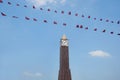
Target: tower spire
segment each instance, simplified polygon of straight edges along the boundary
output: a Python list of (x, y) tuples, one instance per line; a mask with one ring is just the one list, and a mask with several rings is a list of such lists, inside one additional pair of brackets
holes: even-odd
[(62, 37), (63, 40), (67, 39), (66, 35), (64, 33)]

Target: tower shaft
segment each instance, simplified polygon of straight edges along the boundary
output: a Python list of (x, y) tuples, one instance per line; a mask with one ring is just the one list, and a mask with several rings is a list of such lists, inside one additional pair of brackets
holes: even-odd
[[(71, 72), (69, 68), (69, 52), (68, 45), (66, 43), (65, 45), (61, 45), (60, 48), (60, 68), (58, 78), (58, 80), (72, 80), (71, 77)], [(61, 44), (63, 44), (62, 42)], [(64, 42), (64, 41), (63, 40), (63, 42)]]

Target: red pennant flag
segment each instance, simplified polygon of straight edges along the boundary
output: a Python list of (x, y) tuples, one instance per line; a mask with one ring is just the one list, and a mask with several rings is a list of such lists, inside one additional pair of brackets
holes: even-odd
[(80, 25), (80, 28), (83, 28), (83, 25)]
[(95, 28), (94, 31), (97, 31), (97, 28)]
[(68, 12), (69, 15), (71, 15), (71, 12)]
[(84, 28), (87, 30), (88, 30), (88, 27)]
[(19, 18), (16, 16), (12, 16), (12, 18)]
[(33, 4), (33, 9), (36, 9), (34, 5)]
[(79, 25), (76, 25), (76, 28), (79, 28)]
[(56, 9), (54, 12), (57, 13)]
[(8, 2), (9, 5), (11, 5), (11, 2)]
[(76, 13), (75, 16), (78, 16), (78, 13)]
[(120, 33), (116, 34), (119, 35), (120, 35)]
[(25, 17), (26, 20), (30, 20), (30, 18), (29, 17)]
[(63, 26), (66, 26), (68, 24), (64, 23), (63, 22)]
[(37, 19), (35, 18), (33, 18), (33, 21), (37, 21)]
[(84, 15), (80, 16), (83, 17), (84, 17)]
[(99, 20), (102, 21), (102, 19)]
[(96, 18), (93, 19), (96, 20)]
[(111, 21), (111, 23), (114, 23), (114, 21)]
[(109, 22), (108, 18), (106, 21), (107, 22)]
[(112, 34), (114, 34), (114, 32), (109, 32)]
[(50, 9), (47, 10), (50, 11)]
[(106, 30), (101, 31), (104, 32), (106, 32)]
[(43, 10), (43, 8), (40, 8), (40, 10)]
[(120, 24), (120, 21), (118, 21), (117, 24)]
[(64, 14), (64, 11), (61, 11), (62, 14)]
[(44, 20), (45, 23), (47, 23), (47, 20)]
[(87, 17), (90, 18), (90, 16)]
[(54, 20), (53, 24), (57, 24), (56, 20), (55, 22)]
[(1, 12), (2, 17), (3, 16), (7, 16), (5, 13)]
[(24, 7), (27, 7), (27, 5), (24, 5)]
[(2, 2), (4, 1), (0, 0), (0, 3), (4, 3)]
[(18, 4), (16, 4), (16, 6), (21, 6)]

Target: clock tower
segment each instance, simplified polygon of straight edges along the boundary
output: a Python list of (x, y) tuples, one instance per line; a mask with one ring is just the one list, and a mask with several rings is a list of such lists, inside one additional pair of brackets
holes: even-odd
[(71, 78), (71, 74), (69, 66), (69, 52), (68, 48), (69, 44), (68, 46), (68, 40), (65, 35), (63, 35), (60, 41), (60, 67), (59, 71), (58, 80), (73, 80)]

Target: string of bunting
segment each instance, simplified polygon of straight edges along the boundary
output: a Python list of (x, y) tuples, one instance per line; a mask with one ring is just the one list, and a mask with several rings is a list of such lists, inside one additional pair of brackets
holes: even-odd
[[(90, 27), (85, 27), (81, 24), (82, 25), (76, 25), (76, 28), (81, 29), (83, 29), (88, 30), (89, 28)], [(104, 29), (100, 32), (106, 33), (107, 31), (108, 30)], [(94, 32), (98, 31), (98, 28), (94, 28), (93, 31), (96, 31)], [(114, 32), (112, 31), (107, 33), (114, 34)], [(116, 34), (120, 36), (120, 33), (118, 33)]]
[[(78, 23), (75, 27), (79, 29), (82, 29), (89, 30), (89, 27), (85, 27), (82, 25), (78, 25)], [(27, 16), (25, 16), (24, 19), (27, 20), (32, 20), (36, 22), (39, 20), (36, 18), (31, 18)], [(8, 15), (3, 12), (1, 12), (1, 15), (4, 17)], [(57, 21), (53, 21), (51, 22), (55, 25), (58, 25), (58, 22)], [(18, 19), (20, 17), (16, 16), (12, 16), (12, 18)], [(105, 29), (104, 28), (101, 32), (105, 33), (106, 32), (108, 31)], [(48, 23), (48, 20), (44, 19), (43, 21), (44, 23)], [(110, 34), (114, 34), (116, 33), (112, 31), (110, 32), (108, 33)], [(61, 25), (66, 26), (67, 26), (67, 22), (66, 24), (65, 22)], [(98, 28), (94, 28), (93, 31), (98, 31)], [(115, 34), (119, 36), (120, 36), (120, 33)]]
[[(100, 21), (105, 21), (106, 22), (113, 23), (120, 24), (120, 20), (116, 21), (111, 20), (107, 19), (103, 19), (101, 18), (99, 19), (95, 17), (93, 18), (90, 16), (85, 16), (84, 14), (80, 15), (77, 13), (75, 13), (74, 16), (80, 16), (82, 18), (86, 18)], [(70, 11), (66, 13), (69, 15), (72, 15), (73, 12)], [(63, 10), (59, 12), (62, 14), (65, 14), (65, 11)], [(8, 2), (7, 3), (8, 5), (12, 5), (14, 3)], [(49, 7), (47, 10), (48, 12), (52, 11)], [(52, 10), (55, 12), (53, 13), (58, 13), (58, 11), (56, 10)], [(27, 5), (23, 5), (23, 7), (27, 8), (28, 6)], [(32, 8), (35, 9), (37, 8), (33, 5)], [(17, 3), (16, 6), (21, 6), (21, 5)], [(0, 0), (0, 3), (4, 3), (2, 2), (4, 1)], [(40, 10), (45, 10), (42, 8), (40, 8)]]
[[(31, 18), (27, 16), (25, 16), (24, 19), (27, 20), (32, 20), (36, 22), (39, 20), (36, 18)], [(15, 19), (19, 19), (21, 17), (15, 16), (10, 16)], [(5, 17), (6, 15), (7, 17), (7, 14), (3, 12), (1, 12), (1, 15)], [(43, 21), (44, 23), (48, 23), (48, 20), (44, 19)], [(54, 22), (52, 23), (57, 25), (59, 23), (56, 21), (52, 21)], [(62, 24), (63, 26), (67, 26), (67, 23), (63, 22)]]

